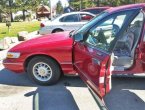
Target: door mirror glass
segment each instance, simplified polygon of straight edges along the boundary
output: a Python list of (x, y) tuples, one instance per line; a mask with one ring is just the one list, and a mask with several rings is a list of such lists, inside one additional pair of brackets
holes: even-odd
[(74, 41), (78, 42), (83, 40), (83, 34), (81, 33), (76, 33), (78, 34), (74, 34), (73, 37)]

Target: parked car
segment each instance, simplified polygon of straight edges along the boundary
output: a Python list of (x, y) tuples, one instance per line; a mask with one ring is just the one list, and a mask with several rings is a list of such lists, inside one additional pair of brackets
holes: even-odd
[(85, 25), (78, 30), (77, 31), (56, 33), (47, 35), (21, 43), (9, 50), (7, 54), (7, 58), (3, 61), (4, 67), (15, 72), (22, 72), (26, 71), (30, 78), (34, 80), (36, 83), (45, 85), (48, 84), (52, 84), (56, 83), (59, 79), (62, 73), (67, 74), (72, 74), (79, 73), (80, 76), (96, 95), (98, 100), (101, 102), (103, 100), (102, 97), (110, 91), (111, 87), (111, 75), (129, 75), (140, 74), (145, 72), (145, 17), (145, 3), (140, 4), (136, 4), (112, 8), (100, 14), (95, 18)]
[(51, 21), (47, 21), (41, 22), (40, 27), (41, 27), (38, 32), (43, 35), (46, 34), (59, 32), (63, 31), (67, 31), (76, 30), (78, 29), (85, 24), (94, 17), (95, 17), (95, 15), (88, 12), (71, 12), (69, 13), (63, 14), (57, 17)]
[(109, 7), (95, 7), (83, 9), (82, 8), (81, 12), (89, 12), (94, 14), (97, 15), (102, 12), (112, 7), (107, 6)]

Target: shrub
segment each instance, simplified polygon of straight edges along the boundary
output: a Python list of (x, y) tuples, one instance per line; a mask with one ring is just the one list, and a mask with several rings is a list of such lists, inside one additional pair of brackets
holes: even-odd
[(23, 19), (23, 15), (20, 14), (20, 15), (15, 16), (14, 21), (19, 21)]

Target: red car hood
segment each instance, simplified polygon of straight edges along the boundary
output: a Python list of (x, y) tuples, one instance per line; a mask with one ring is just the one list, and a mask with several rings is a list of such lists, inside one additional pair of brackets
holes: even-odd
[(51, 43), (55, 44), (53, 43), (58, 44), (56, 43), (60, 44), (61, 42), (64, 43), (65, 41), (68, 42), (72, 42), (72, 38), (69, 37), (69, 32), (59, 32), (61, 33), (57, 33), (45, 35), (40, 37), (29, 40), (21, 43), (17, 45), (11, 49), (9, 50), (12, 51), (17, 51), (23, 48), (25, 48), (29, 47), (27, 48), (32, 47), (40, 47), (38, 46), (43, 45), (45, 48), (46, 43), (48, 47), (48, 44), (53, 44)]

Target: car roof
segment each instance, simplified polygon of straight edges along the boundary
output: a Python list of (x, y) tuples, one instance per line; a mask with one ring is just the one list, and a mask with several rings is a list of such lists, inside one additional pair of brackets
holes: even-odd
[(137, 9), (141, 8), (145, 8), (145, 3), (140, 3), (138, 4), (134, 4), (126, 5), (115, 7), (110, 8), (106, 10), (107, 12), (112, 13), (117, 11), (121, 11), (126, 10), (133, 9), (137, 8), (135, 9), (139, 8)]
[(93, 9), (107, 9), (112, 7), (107, 6), (105, 7), (93, 7), (80, 10), (83, 11)]
[(96, 15), (89, 12), (83, 12), (78, 11), (74, 12), (71, 12), (60, 15), (63, 16), (70, 15), (73, 14), (89, 14), (95, 16), (96, 16)]

